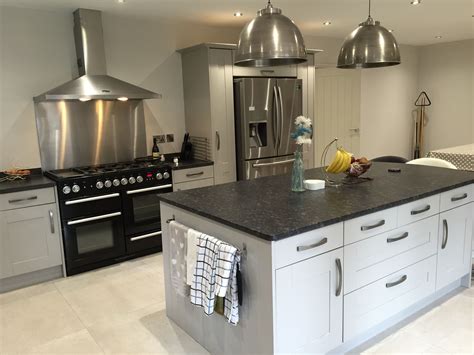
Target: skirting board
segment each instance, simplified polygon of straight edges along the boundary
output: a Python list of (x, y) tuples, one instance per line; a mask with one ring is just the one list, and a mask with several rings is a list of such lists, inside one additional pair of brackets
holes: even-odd
[(29, 273), (11, 277), (3, 279), (0, 279), (0, 293), (6, 292), (20, 288), (36, 284), (63, 277), (63, 267), (60, 265), (54, 267)]
[(369, 348), (397, 330), (411, 322), (423, 314), (457, 294), (466, 288), (465, 281), (465, 276), (421, 301), (408, 308), (404, 311), (380, 324), (358, 337), (353, 339), (330, 351), (330, 354), (346, 354), (344, 353), (358, 354)]

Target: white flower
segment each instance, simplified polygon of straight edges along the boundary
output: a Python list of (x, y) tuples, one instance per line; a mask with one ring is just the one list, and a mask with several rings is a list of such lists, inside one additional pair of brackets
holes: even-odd
[(295, 124), (297, 125), (301, 125), (306, 128), (310, 128), (312, 123), (311, 119), (304, 116), (298, 116), (295, 120)]
[(312, 142), (311, 138), (306, 138), (303, 136), (298, 136), (296, 140), (296, 144), (300, 145), (305, 144), (311, 144)]

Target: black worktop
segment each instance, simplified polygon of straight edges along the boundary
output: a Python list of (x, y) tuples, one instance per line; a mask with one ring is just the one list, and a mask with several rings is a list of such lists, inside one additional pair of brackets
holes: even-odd
[[(375, 163), (365, 176), (374, 179), (354, 185), (344, 185), (340, 187), (327, 187), (323, 190), (299, 192), (290, 192), (290, 175), (267, 177), (249, 181), (242, 181), (198, 189), (181, 191), (160, 195), (161, 201), (267, 240), (275, 241), (311, 230), (412, 201), (468, 184), (474, 183), (474, 172), (461, 171), (442, 168), (390, 163)], [(323, 179), (321, 169), (312, 169), (305, 172), (305, 179)], [(401, 173), (390, 173), (387, 168), (401, 168)]]
[(0, 182), (0, 194), (30, 190), (56, 186), (56, 183), (44, 176), (40, 173), (36, 174), (33, 174), (25, 180), (20, 180), (8, 181)]

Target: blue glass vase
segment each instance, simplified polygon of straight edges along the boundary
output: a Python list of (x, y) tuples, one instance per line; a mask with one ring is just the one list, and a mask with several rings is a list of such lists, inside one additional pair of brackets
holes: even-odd
[(295, 155), (295, 159), (293, 163), (292, 175), (291, 184), (291, 188), (293, 192), (301, 192), (305, 191), (303, 182), (304, 180), (304, 165), (303, 161), (302, 156), (301, 146), (299, 146), (295, 152), (294, 155)]

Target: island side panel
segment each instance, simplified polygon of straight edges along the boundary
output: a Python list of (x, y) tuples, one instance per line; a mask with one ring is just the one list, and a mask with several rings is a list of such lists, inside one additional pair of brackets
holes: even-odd
[[(193, 338), (210, 352), (214, 354), (273, 354), (273, 311), (272, 288), (272, 243), (246, 234), (208, 219), (161, 202), (161, 208), (164, 272), (167, 315)], [(184, 298), (178, 295), (172, 286), (170, 277), (169, 232), (169, 227), (166, 221), (174, 217), (179, 222), (197, 230), (225, 241), (243, 250), (243, 245), (246, 245), (247, 253), (241, 262), (241, 267), (243, 286), (243, 304), (240, 309), (240, 323), (236, 326), (230, 325), (223, 316), (216, 314), (207, 317), (202, 309), (191, 304), (188, 297)]]

